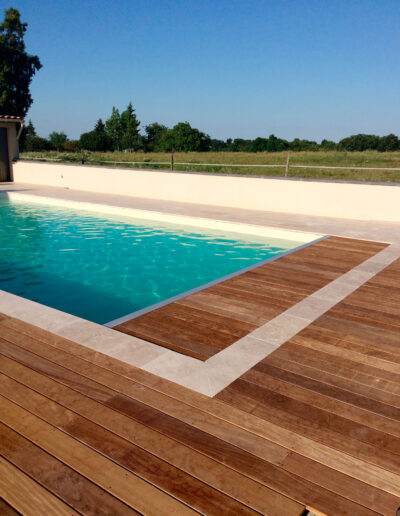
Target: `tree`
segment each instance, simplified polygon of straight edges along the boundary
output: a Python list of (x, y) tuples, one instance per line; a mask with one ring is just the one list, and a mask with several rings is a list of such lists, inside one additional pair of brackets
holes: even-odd
[(106, 133), (105, 126), (101, 118), (96, 123), (94, 130), (86, 133), (83, 133), (80, 137), (79, 144), (79, 148), (92, 151), (106, 151), (110, 149), (112, 145), (110, 139)]
[(24, 141), (24, 143), (23, 150), (26, 151), (30, 152), (41, 151), (45, 151), (50, 150), (50, 144), (48, 140), (44, 138), (42, 138), (38, 136), (27, 136)]
[(143, 146), (142, 139), (139, 134), (139, 129), (140, 123), (137, 118), (131, 102), (130, 102), (125, 111), (122, 112), (120, 117), (121, 129), (122, 136), (121, 137), (121, 145), (122, 149), (130, 149), (137, 150)]
[(19, 141), (19, 146), (21, 150), (22, 151), (26, 150), (27, 146), (26, 143), (30, 138), (35, 137), (37, 136), (36, 131), (31, 120), (29, 120), (28, 124), (23, 128)]
[(188, 122), (182, 122), (177, 124), (171, 129), (165, 132), (160, 139), (160, 149), (165, 152), (174, 151), (181, 151), (185, 152), (194, 151), (205, 151), (209, 150), (211, 140), (209, 136), (195, 128), (192, 128)]
[(25, 132), (26, 136), (37, 136), (37, 134), (34, 126), (31, 119), (30, 119), (28, 123), (24, 129), (25, 129)]
[(111, 142), (112, 148), (114, 150), (120, 150), (121, 147), (122, 131), (121, 117), (118, 109), (114, 107), (112, 109), (112, 113), (110, 117), (105, 124), (105, 130)]
[(335, 142), (325, 139), (324, 138), (321, 142), (320, 147), (324, 150), (328, 150), (326, 151), (332, 150), (336, 150), (337, 145)]
[(210, 151), (218, 152), (225, 151), (227, 147), (227, 145), (225, 141), (217, 139), (211, 139), (210, 142)]
[(27, 23), (22, 23), (20, 19), (20, 15), (19, 11), (13, 8), (9, 8), (5, 13), (4, 21), (0, 25), (0, 112), (4, 114), (25, 117), (26, 114), (33, 101), (29, 89), (31, 81), (36, 72), (42, 67), (38, 56), (29, 55), (25, 50), (24, 35), (27, 29)]
[(358, 134), (342, 139), (338, 144), (339, 150), (354, 151), (374, 150), (378, 149), (380, 141), (380, 137), (375, 135)]
[(59, 151), (63, 148), (63, 144), (67, 141), (67, 137), (65, 133), (61, 132), (57, 132), (53, 131), (49, 136), (49, 141), (52, 147), (53, 147), (58, 151)]
[(400, 143), (398, 138), (397, 136), (393, 134), (389, 134), (389, 135), (381, 137), (378, 145), (377, 150), (383, 152), (387, 152), (399, 150)]
[(145, 150), (149, 152), (160, 151), (160, 144), (162, 137), (170, 130), (165, 126), (156, 122), (155, 123), (150, 124), (145, 127), (146, 136), (145, 137)]

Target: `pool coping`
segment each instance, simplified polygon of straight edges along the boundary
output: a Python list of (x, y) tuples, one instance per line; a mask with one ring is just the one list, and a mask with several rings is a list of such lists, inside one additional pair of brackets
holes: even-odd
[[(0, 312), (19, 319), (43, 329), (140, 368), (208, 396), (213, 396), (228, 385), (290, 338), (300, 331), (388, 265), (400, 257), (400, 245), (396, 242), (384, 249), (273, 319), (204, 362), (137, 338), (118, 332), (109, 328), (0, 290)], [(272, 258), (278, 259), (281, 255)]]

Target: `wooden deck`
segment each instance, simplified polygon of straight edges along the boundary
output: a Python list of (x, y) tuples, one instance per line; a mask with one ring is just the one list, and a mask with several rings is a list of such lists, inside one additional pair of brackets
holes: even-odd
[[(400, 260), (398, 260), (274, 352), (217, 395), (219, 399), (270, 424), (282, 427), (282, 434), (294, 432), (297, 436), (297, 446), (302, 448), (309, 439), (315, 444), (308, 452), (308, 465), (304, 465), (304, 480), (313, 481), (347, 499), (366, 507), (353, 514), (376, 513), (395, 516), (400, 504)], [(282, 466), (289, 471), (299, 461), (285, 460)], [(323, 463), (329, 464), (330, 469), (324, 468)]]
[(338, 237), (331, 237), (320, 242), (211, 287), (119, 325), (114, 329), (140, 338), (201, 360), (207, 359), (278, 315), (386, 247), (386, 244)]
[[(208, 515), (265, 514), (272, 516), (300, 516), (306, 509), (331, 516), (352, 516), (395, 515), (400, 503), (400, 260), (392, 264), (214, 397), (210, 398), (21, 321), (0, 314), (0, 514), (121, 515), (127, 514), (164, 515), (204, 514)], [(338, 260), (325, 264), (320, 276), (334, 278), (339, 267), (347, 270), (378, 250), (358, 241), (348, 241), (349, 251)], [(291, 257), (298, 270), (309, 270), (313, 257), (310, 253), (303, 264), (296, 260), (296, 253)], [(292, 281), (298, 281), (298, 275), (292, 274)]]
[[(287, 494), (285, 486), (295, 479), (302, 483), (301, 477), (289, 475), (277, 465), (266, 462), (263, 456), (275, 448), (278, 453), (280, 448), (243, 429), (230, 419), (231, 408), (145, 372), (38, 329), (14, 319), (5, 318), (0, 321), (0, 495), (8, 504), (24, 514), (113, 514), (180, 515), (197, 513), (218, 515), (225, 514), (276, 514), (301, 515), (305, 505), (294, 500)], [(306, 482), (305, 489), (312, 493), (312, 485)], [(216, 408), (209, 412), (209, 401)]]

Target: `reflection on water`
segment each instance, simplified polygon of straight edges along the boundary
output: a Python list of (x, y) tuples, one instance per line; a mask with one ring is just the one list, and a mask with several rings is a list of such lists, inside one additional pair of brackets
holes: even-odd
[(233, 234), (225, 234), (210, 231), (200, 233), (189, 228), (130, 219), (100, 218), (87, 213), (20, 202), (12, 202), (0, 199), (0, 289), (10, 292), (96, 322), (104, 323), (198, 286), (296, 246), (295, 242), (281, 240), (267, 241), (253, 236), (251, 241)]

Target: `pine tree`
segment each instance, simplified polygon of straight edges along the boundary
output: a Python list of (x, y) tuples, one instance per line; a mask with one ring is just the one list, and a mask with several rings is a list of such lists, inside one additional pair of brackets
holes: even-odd
[(126, 110), (121, 113), (122, 147), (124, 149), (132, 149), (137, 150), (141, 145), (141, 139), (139, 133), (139, 129), (140, 123), (137, 118), (131, 102), (127, 106)]
[(37, 136), (37, 134), (34, 126), (31, 119), (30, 119), (24, 130), (25, 130), (25, 135), (28, 137), (33, 136)]
[(112, 109), (112, 113), (110, 117), (105, 124), (105, 129), (108, 136), (112, 144), (113, 150), (120, 150), (121, 146), (122, 131), (121, 116), (117, 108), (113, 107)]

